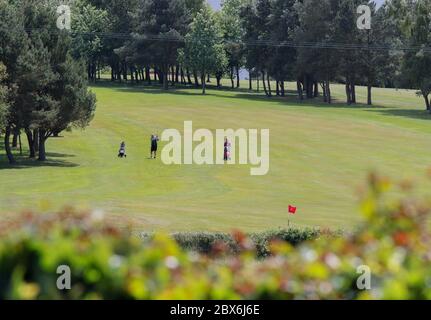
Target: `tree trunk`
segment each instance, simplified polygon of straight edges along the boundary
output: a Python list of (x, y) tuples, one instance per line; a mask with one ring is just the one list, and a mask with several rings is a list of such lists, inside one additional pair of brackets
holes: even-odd
[(186, 72), (187, 80), (189, 85), (192, 85), (193, 83), (191, 79), (191, 77), (189, 69), (187, 67)]
[(39, 133), (39, 146), (38, 161), (45, 161), (46, 159), (46, 154), (45, 145), (46, 139), (45, 134), (47, 133), (43, 130), (40, 130)]
[(230, 68), (230, 73), (231, 87), (233, 90), (234, 86), (234, 68), (232, 65)]
[(133, 68), (134, 67), (130, 66), (130, 70), (131, 80), (132, 84), (135, 80), (135, 77)]
[(317, 98), (319, 96), (319, 92), (318, 83), (316, 80), (314, 83), (314, 98)]
[(297, 90), (298, 96), (300, 100), (303, 100), (303, 91), (302, 84), (300, 80), (297, 80)]
[(163, 72), (163, 88), (164, 90), (168, 90), (169, 86), (168, 73), (167, 68), (166, 72)]
[(175, 66), (172, 66), (171, 69), (171, 85), (174, 86), (175, 86), (176, 81), (177, 77), (177, 72), (176, 74)]
[(10, 164), (14, 164), (15, 162), (15, 160), (11, 151), (10, 142), (11, 129), (10, 126), (7, 126), (5, 130), (5, 134), (4, 141), (5, 149), (8, 160)]
[(205, 95), (206, 93), (206, 75), (203, 73), (201, 77), (202, 87), (202, 94)]
[(355, 83), (351, 83), (351, 100), (353, 104), (356, 104), (356, 88)]
[(164, 74), (163, 70), (158, 69), (158, 79), (160, 86), (161, 84), (163, 88), (164, 85), (165, 73)]
[(328, 80), (326, 80), (326, 86), (325, 84), (326, 90), (327, 100), (328, 104), (331, 104), (332, 102), (331, 92), (330, 85), (330, 81)]
[(17, 148), (18, 146), (18, 140), (19, 130), (15, 129), (14, 131), (13, 129), (12, 147), (13, 148)]
[(252, 91), (253, 90), (252, 79), (251, 71), (249, 71), (249, 90)]
[(91, 64), (91, 80), (94, 82), (96, 82), (96, 68), (94, 60)]
[(429, 94), (427, 94), (423, 92), (422, 93), (423, 97), (425, 101), (426, 106), (426, 110), (431, 113), (431, 105), (429, 99)]
[(323, 99), (326, 104), (328, 100), (327, 99), (326, 83), (327, 82), (321, 82), (320, 84), (322, 89)]
[(175, 83), (179, 83), (180, 81), (180, 65), (176, 65), (175, 76)]
[(148, 65), (145, 69), (145, 75), (148, 85), (152, 85), (151, 84), (152, 79), (151, 81), (150, 67)]
[(269, 97), (273, 96), (272, 95), (272, 91), (271, 87), (270, 78), (269, 72), (268, 71), (267, 76), (268, 89)]
[(25, 131), (27, 138), (29, 149), (29, 153), (30, 153), (29, 157), (31, 158), (35, 158), (35, 150), (34, 145), (33, 134), (30, 129), (26, 129)]
[(198, 87), (199, 87), (199, 83), (198, 76), (196, 71), (194, 71), (193, 74), (195, 82), (195, 86)]
[(128, 72), (127, 63), (125, 62), (123, 62), (123, 68), (122, 66), (123, 72), (123, 77), (126, 82), (128, 81)]
[(257, 91), (259, 94), (260, 90), (260, 79), (259, 72), (257, 72), (256, 83), (257, 81)]
[(367, 103), (368, 105), (372, 105), (372, 87), (373, 86), (369, 85), (367, 87)]
[(345, 88), (346, 96), (346, 102), (349, 106), (351, 103), (351, 97), (350, 86), (349, 82), (346, 82)]
[(34, 150), (37, 150), (38, 152), (39, 146), (39, 130), (37, 129), (36, 128), (33, 132), (33, 136)]
[(240, 86), (240, 72), (238, 64), (236, 67), (236, 74), (237, 80), (236, 78), (237, 82), (236, 87), (239, 88)]
[(19, 134), (18, 137), (19, 142), (19, 146), (20, 156), (24, 155), (23, 154), (22, 143), (21, 137), (21, 134)]
[(112, 82), (115, 81), (115, 75), (114, 68), (111, 64), (111, 80)]
[(115, 75), (116, 81), (117, 79), (120, 83), (122, 81), (121, 70), (121, 68), (119, 62), (118, 62), (115, 69)]
[(186, 83), (184, 70), (181, 66), (180, 72), (180, 76), (181, 82), (182, 85), (186, 85)]
[(313, 90), (313, 83), (312, 78), (311, 76), (307, 74), (305, 77), (305, 85), (306, 95), (307, 99), (312, 99), (314, 97)]
[(262, 71), (262, 80), (265, 94), (268, 96), (268, 92), (267, 90), (265, 80), (266, 82), (265, 77), (265, 73), (266, 72)]

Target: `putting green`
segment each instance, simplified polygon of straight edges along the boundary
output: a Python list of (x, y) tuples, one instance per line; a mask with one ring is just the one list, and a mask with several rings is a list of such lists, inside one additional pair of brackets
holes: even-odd
[[(97, 115), (87, 130), (64, 133), (64, 137), (50, 139), (47, 144), (49, 160), (43, 164), (21, 158), (17, 167), (9, 168), (2, 149), (0, 159), (0, 213), (4, 217), (27, 208), (38, 211), (53, 210), (69, 205), (80, 208), (103, 209), (107, 218), (122, 224), (131, 220), (134, 227), (147, 230), (228, 230), (235, 228), (251, 231), (287, 226), (287, 208), (290, 203), (298, 207), (298, 212), (291, 220), (294, 225), (339, 228), (352, 228), (360, 219), (357, 207), (356, 189), (363, 183), (368, 171), (373, 169), (398, 178), (409, 177), (416, 181), (421, 192), (426, 190), (425, 172), (431, 163), (431, 117), (423, 111), (423, 104), (413, 91), (385, 89), (374, 89), (376, 107), (355, 106), (347, 107), (340, 102), (331, 106), (307, 101), (300, 103), (294, 97), (269, 99), (257, 94), (244, 91), (209, 90), (207, 96), (201, 96), (199, 90), (189, 89), (171, 90), (167, 93), (155, 88), (100, 85), (91, 89), (98, 95)], [(250, 176), (250, 165), (219, 166), (166, 166), (159, 160), (149, 160), (149, 135), (154, 132), (161, 133), (164, 129), (175, 128), (181, 131), (185, 120), (192, 120), (195, 129), (243, 128), (270, 129), (270, 172), (265, 176)], [(122, 140), (127, 142), (128, 159), (116, 158), (119, 145)], [(343, 87), (334, 85), (332, 90), (337, 98), (343, 99)], [(358, 100), (365, 101), (365, 88), (358, 88)]]

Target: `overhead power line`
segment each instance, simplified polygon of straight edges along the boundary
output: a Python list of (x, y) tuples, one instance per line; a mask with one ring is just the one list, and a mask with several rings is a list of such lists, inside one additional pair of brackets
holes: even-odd
[[(322, 49), (347, 50), (395, 51), (412, 51), (416, 52), (420, 50), (427, 53), (431, 53), (431, 47), (419, 46), (411, 46), (379, 44), (353, 43), (320, 42), (294, 41), (278, 41), (261, 39), (263, 40), (231, 41), (225, 40), (221, 43), (236, 45), (269, 47), (278, 48), (299, 48)], [(71, 30), (73, 31), (67, 31), (73, 36), (96, 37), (108, 39), (116, 39), (129, 40), (138, 39), (141, 41), (154, 41), (180, 43), (185, 43), (185, 38), (181, 36), (180, 37), (176, 37), (160, 35), (144, 35), (125, 33), (101, 32), (80, 32)], [(35, 32), (42, 31), (46, 32), (48, 30), (40, 28), (27, 28), (26, 31), (30, 33)], [(200, 39), (193, 39), (197, 43), (201, 43), (207, 41), (204, 37)], [(56, 29), (48, 31), (52, 33), (67, 32)]]

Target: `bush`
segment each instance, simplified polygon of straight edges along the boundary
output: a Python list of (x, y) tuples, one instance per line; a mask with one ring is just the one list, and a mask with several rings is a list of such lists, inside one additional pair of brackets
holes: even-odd
[[(0, 226), (0, 299), (282, 299), (431, 299), (431, 233), (429, 227), (430, 200), (418, 200), (411, 196), (411, 185), (405, 182), (394, 184), (387, 179), (372, 174), (369, 178), (369, 187), (363, 194), (362, 209), (365, 221), (354, 233), (338, 237), (320, 237), (294, 246), (285, 241), (278, 240), (267, 242), (272, 237), (264, 236), (255, 240), (239, 232), (234, 232), (231, 238), (203, 237), (198, 241), (181, 240), (193, 247), (199, 242), (199, 248), (212, 247), (205, 255), (181, 249), (176, 241), (167, 235), (156, 234), (143, 243), (139, 237), (130, 236), (131, 231), (102, 223), (98, 214), (76, 213), (70, 210), (55, 214), (34, 215), (28, 214)], [(57, 277), (56, 270), (59, 265), (67, 265), (71, 267), (72, 290), (59, 291), (56, 286)], [(358, 290), (358, 269), (366, 265), (372, 273), (371, 290)], [(408, 193), (398, 201), (389, 201), (385, 195), (390, 188), (398, 188)], [(261, 252), (271, 253), (266, 259), (256, 259), (255, 245), (267, 248)], [(229, 242), (238, 248), (238, 254), (232, 255), (228, 247)], [(283, 238), (287, 231), (281, 231), (276, 238)], [(303, 233), (299, 233), (295, 239), (302, 240)]]
[[(189, 232), (187, 233), (175, 233), (171, 235), (178, 245), (184, 250), (193, 251), (203, 254), (210, 254), (215, 246), (224, 246), (229, 253), (238, 254), (241, 250), (239, 242), (237, 243), (232, 234), (222, 233), (194, 232)], [(248, 234), (247, 236), (253, 243), (258, 257), (267, 257), (270, 253), (269, 247), (270, 243), (276, 240), (284, 241), (295, 246), (305, 241), (315, 239), (322, 233), (317, 229), (289, 229), (287, 230), (282, 229), (278, 230), (273, 230), (265, 232)], [(142, 233), (140, 237), (146, 241), (151, 240), (153, 234)]]

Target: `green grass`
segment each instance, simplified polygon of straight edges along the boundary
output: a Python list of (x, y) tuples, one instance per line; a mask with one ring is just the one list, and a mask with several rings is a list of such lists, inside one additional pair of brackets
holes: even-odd
[[(0, 158), (0, 212), (4, 217), (26, 208), (37, 210), (53, 210), (69, 205), (81, 208), (100, 208), (106, 212), (106, 218), (122, 224), (130, 220), (138, 229), (180, 231), (189, 230), (227, 231), (233, 228), (254, 231), (287, 226), (287, 205), (298, 205), (298, 213), (291, 221), (298, 226), (317, 226), (335, 228), (350, 228), (360, 221), (356, 192), (369, 170), (375, 169), (394, 177), (411, 177), (417, 182), (420, 190), (425, 191), (425, 170), (431, 163), (431, 117), (424, 111), (423, 102), (413, 91), (384, 89), (374, 89), (374, 101), (379, 107), (368, 108), (362, 105), (348, 107), (339, 102), (332, 106), (306, 101), (299, 103), (294, 96), (285, 99), (271, 98), (245, 91), (209, 90), (208, 96), (201, 96), (199, 90), (191, 89), (172, 90), (165, 94), (157, 88), (100, 85), (93, 88), (99, 100), (96, 116), (90, 127), (83, 131), (76, 131), (48, 141), (47, 146), (49, 161), (44, 164), (22, 159), (17, 167), (9, 168), (2, 150)], [(149, 160), (149, 134), (168, 128), (182, 129), (184, 120), (192, 120), (195, 128), (270, 128), (270, 173), (266, 176), (250, 176), (249, 166), (165, 166), (158, 160)], [(119, 144), (123, 139), (127, 142), (128, 159), (122, 161), (116, 157)], [(343, 86), (332, 86), (336, 98), (343, 99)], [(365, 88), (358, 88), (358, 98), (365, 101)]]

